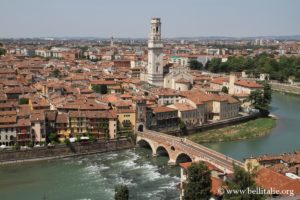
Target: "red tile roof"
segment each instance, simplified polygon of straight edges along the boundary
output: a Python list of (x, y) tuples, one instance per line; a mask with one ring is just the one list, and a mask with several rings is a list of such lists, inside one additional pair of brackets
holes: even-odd
[(263, 87), (262, 85), (257, 83), (253, 81), (241, 80), (239, 80), (235, 82), (235, 85), (237, 85), (249, 88), (263, 88)]
[(255, 178), (257, 185), (263, 188), (267, 189), (280, 190), (289, 190), (293, 189), (294, 194), (296, 195), (300, 195), (300, 180), (298, 179), (292, 179), (286, 176), (276, 172), (270, 169), (266, 168), (261, 168), (257, 173)]
[[(218, 171), (218, 172), (222, 172), (224, 171), (220, 169), (214, 165), (208, 162), (204, 161), (204, 162), (210, 171), (211, 170)], [(182, 163), (178, 164), (181, 165), (179, 166), (185, 169), (188, 169), (191, 165), (193, 162), (184, 162), (186, 163)]]
[(161, 106), (153, 108), (153, 112), (156, 113), (171, 112), (178, 111), (175, 109), (164, 106)]

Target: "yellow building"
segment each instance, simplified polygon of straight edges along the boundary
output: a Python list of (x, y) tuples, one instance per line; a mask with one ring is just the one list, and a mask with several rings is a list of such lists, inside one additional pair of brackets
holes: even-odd
[(121, 110), (117, 110), (118, 126), (118, 134), (119, 132), (122, 136), (122, 133), (134, 132), (133, 131), (135, 127), (136, 121), (136, 115), (134, 110), (130, 109), (119, 109)]

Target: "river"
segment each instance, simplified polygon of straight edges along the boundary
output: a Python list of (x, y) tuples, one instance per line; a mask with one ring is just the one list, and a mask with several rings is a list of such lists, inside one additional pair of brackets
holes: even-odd
[[(136, 148), (136, 149), (86, 156), (28, 163), (21, 163), (13, 165), (6, 165), (0, 166), (0, 199), (7, 200), (37, 200), (41, 199), (50, 200), (108, 200), (113, 199), (114, 193), (114, 188), (116, 184), (125, 184), (129, 187), (131, 199), (136, 199), (140, 200), (149, 199), (153, 200), (166, 199), (166, 200), (179, 199), (179, 192), (176, 187), (180, 180), (179, 175), (179, 166), (167, 166), (168, 157), (152, 157), (150, 150), (146, 149)], [(273, 154), (293, 151), (300, 148), (300, 97), (278, 93), (274, 93), (272, 103), (272, 113), (278, 117), (277, 127), (273, 129), (271, 134), (267, 136), (250, 140), (209, 144), (205, 145), (220, 152), (241, 160), (252, 155), (269, 154)]]
[(278, 118), (276, 127), (272, 130), (270, 134), (264, 137), (238, 141), (206, 144), (204, 145), (206, 146), (236, 159), (242, 160), (245, 158), (265, 154), (278, 154), (286, 152), (292, 152), (300, 149), (300, 96), (298, 96), (274, 92), (272, 96), (271, 110), (271, 114), (275, 114)]
[(7, 200), (87, 200), (109, 200), (114, 198), (114, 188), (116, 184), (125, 184), (129, 187), (131, 199), (149, 199), (153, 200), (168, 199), (178, 199), (179, 195), (176, 185), (180, 182), (179, 173), (179, 167), (172, 167), (167, 165), (168, 157), (151, 157), (151, 151), (147, 149), (138, 148), (133, 149), (101, 154), (45, 161), (0, 166), (0, 199)]

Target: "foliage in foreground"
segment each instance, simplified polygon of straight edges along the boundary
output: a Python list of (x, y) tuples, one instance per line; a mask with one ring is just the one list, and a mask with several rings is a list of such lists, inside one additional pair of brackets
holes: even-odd
[(209, 199), (211, 196), (211, 189), (212, 185), (211, 178), (211, 172), (203, 161), (198, 163), (192, 163), (187, 172), (188, 174), (187, 184), (184, 191), (184, 199), (186, 200), (205, 199)]
[[(227, 182), (227, 190), (240, 190), (247, 191), (248, 189), (252, 190), (256, 190), (257, 188), (253, 175), (246, 171), (242, 168), (236, 165), (233, 166), (234, 170), (234, 175), (233, 179)], [(247, 200), (260, 200), (265, 199), (265, 196), (260, 194), (252, 194), (251, 192), (237, 193), (233, 194), (235, 193), (228, 194), (230, 193), (226, 192), (224, 194), (224, 199), (233, 200), (241, 200), (239, 199)]]

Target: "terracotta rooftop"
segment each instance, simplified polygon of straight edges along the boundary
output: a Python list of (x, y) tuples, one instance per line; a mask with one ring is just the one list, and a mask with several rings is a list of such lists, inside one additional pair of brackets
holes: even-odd
[(92, 83), (90, 84), (95, 85), (115, 85), (118, 83), (114, 81), (102, 80), (95, 80), (90, 82)]
[(27, 127), (31, 126), (31, 123), (29, 119), (19, 119), (17, 123), (18, 126), (22, 127), (26, 126)]
[(1, 116), (0, 119), (0, 124), (10, 124), (18, 122), (17, 121), (17, 117), (15, 116)]
[(58, 114), (56, 119), (56, 123), (68, 123), (68, 114), (64, 113), (60, 113), (62, 114)]
[(153, 112), (156, 113), (171, 112), (178, 111), (175, 109), (164, 106), (161, 106), (153, 108)]
[(239, 80), (235, 82), (235, 85), (237, 85), (249, 88), (263, 88), (263, 87), (262, 85), (257, 83), (253, 81), (241, 80)]
[(289, 190), (293, 189), (295, 195), (300, 195), (300, 180), (298, 179), (292, 179), (286, 176), (276, 172), (270, 169), (266, 168), (261, 168), (257, 173), (255, 178), (257, 185), (261, 187), (266, 189), (270, 189), (272, 188), (276, 190)]
[(176, 109), (180, 111), (190, 111), (195, 110), (197, 109), (187, 103), (176, 103), (172, 105), (177, 108)]
[(180, 78), (182, 79), (177, 79), (179, 80), (175, 81), (176, 83), (189, 84), (190, 82), (190, 81), (184, 78)]

